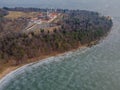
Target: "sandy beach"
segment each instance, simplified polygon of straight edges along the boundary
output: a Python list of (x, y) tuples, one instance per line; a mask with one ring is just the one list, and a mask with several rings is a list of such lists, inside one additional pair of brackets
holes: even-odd
[(45, 59), (53, 56), (57, 56), (64, 55), (66, 53), (73, 52), (77, 50), (78, 49), (86, 48), (88, 46), (80, 46), (80, 47), (76, 49), (72, 49), (72, 50), (61, 53), (55, 52), (49, 55), (45, 55), (41, 57), (34, 58), (29, 60), (29, 62), (25, 63), (15, 66), (9, 66), (4, 69), (0, 74), (0, 80), (8, 74), (17, 69), (25, 65), (36, 62), (41, 61)]

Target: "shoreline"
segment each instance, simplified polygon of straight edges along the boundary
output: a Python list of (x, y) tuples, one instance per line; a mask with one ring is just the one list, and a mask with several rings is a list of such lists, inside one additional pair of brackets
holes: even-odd
[[(63, 37), (65, 38), (70, 38), (70, 39), (72, 38), (76, 40), (78, 39), (77, 43), (78, 42), (79, 43), (72, 44), (70, 45), (75, 45), (75, 47), (70, 47), (66, 49), (66, 48), (67, 47), (67, 44), (66, 44), (61, 47), (65, 47), (65, 48), (62, 48), (66, 50), (60, 50), (60, 51), (56, 49), (55, 50), (57, 51), (53, 51), (51, 50), (50, 52), (46, 53), (48, 51), (46, 49), (46, 52), (43, 50), (44, 51), (43, 54), (39, 55), (35, 57), (35, 55), (32, 56), (33, 52), (34, 54), (40, 46), (39, 44), (38, 47), (34, 48), (32, 52), (31, 50), (31, 53), (27, 53), (30, 51), (25, 52), (24, 49), (28, 49), (24, 47), (25, 46), (21, 44), (24, 42), (21, 42), (21, 38), (23, 38), (23, 41), (25, 41), (25, 37), (30, 38), (31, 38), (35, 35), (32, 35), (32, 33), (27, 35), (28, 36), (24, 35), (24, 39), (22, 35), (18, 35), (19, 39), (17, 42), (19, 42), (18, 44), (18, 46), (20, 42), (21, 43), (20, 46), (17, 47), (17, 44), (13, 46), (16, 50), (15, 51), (13, 47), (13, 51), (15, 52), (11, 52), (15, 54), (15, 57), (13, 54), (13, 58), (12, 58), (12, 54), (9, 58), (6, 62), (1, 60), (0, 63), (1, 67), (0, 65), (0, 80), (8, 74), (13, 71), (28, 64), (35, 63), (36, 61), (36, 63), (41, 61), (45, 61), (42, 59), (46, 59), (51, 57), (55, 57), (61, 55), (65, 55), (66, 53), (73, 52), (79, 49), (81, 49), (85, 47), (92, 47), (94, 45), (98, 44), (101, 38), (100, 39), (100, 35), (102, 37), (101, 33), (97, 32), (96, 33), (98, 33), (94, 35), (99, 35), (95, 37), (92, 37), (91, 39), (90, 35), (92, 35), (95, 33), (92, 34), (89, 32), (91, 34), (84, 34), (86, 35), (82, 34), (86, 37), (87, 36), (89, 36), (88, 38), (85, 38), (85, 40), (88, 39), (86, 42), (82, 42), (86, 44), (82, 45), (80, 43), (79, 44), (80, 40), (78, 36), (78, 31), (77, 33), (75, 33), (74, 28), (70, 27), (72, 30), (73, 28), (73, 32), (72, 37), (70, 33), (69, 33), (67, 37)], [(64, 43), (64, 41), (69, 41), (69, 39), (68, 40), (60, 39), (60, 37), (55, 37), (55, 35), (53, 39), (57, 40), (58, 41), (54, 42), (53, 48), (56, 44), (57, 42), (57, 47), (62, 46), (60, 45)], [(30, 56), (35, 58), (28, 59), (24, 59), (23, 63), (22, 60), (23, 59), (19, 58), (22, 57), (25, 55), (32, 55)], [(106, 19), (102, 19), (98, 16), (100, 15), (98, 15), (95, 17), (101, 20), (102, 20), (107, 23), (108, 19), (110, 21), (108, 17), (103, 17)], [(6, 53), (11, 51), (8, 50), (10, 49), (6, 49), (6, 51), (4, 52), (3, 53), (4, 49), (0, 48), (3, 50), (1, 50), (3, 54), (3, 55), (1, 53), (2, 57), (4, 54), (7, 55)], [(32, 45), (35, 45), (37, 41), (39, 41), (40, 36), (39, 38), (36, 38), (36, 40), (32, 39), (30, 40), (36, 41), (31, 43), (35, 43)], [(15, 61), (10, 59), (12, 59), (17, 58), (21, 60), (16, 61), (16, 65), (11, 64), (15, 62)], [(63, 22), (59, 23), (62, 25), (61, 23), (63, 23), (67, 25), (68, 24), (69, 26), (69, 23), (65, 23), (64, 20), (66, 19), (63, 19)], [(111, 21), (110, 24), (108, 22), (108, 26), (111, 27), (112, 23)], [(48, 43), (45, 43), (45, 47), (43, 48), (49, 49), (47, 48), (46, 47)], [(30, 45), (30, 47), (29, 51), (34, 46)], [(12, 35), (14, 36), (14, 41), (16, 41), (16, 36)], [(5, 46), (4, 41), (1, 41), (2, 44), (3, 42), (3, 46)], [(62, 43), (58, 43), (61, 42), (58, 40), (63, 40), (63, 42)], [(106, 29), (103, 24), (103, 29), (104, 27), (106, 31), (107, 27), (106, 25)], [(7, 47), (11, 48), (11, 47), (8, 43), (8, 46)], [(73, 18), (72, 17), (70, 14), (70, 18), (67, 19)], [(79, 33), (81, 36), (82, 31), (80, 32)], [(10, 44), (10, 40), (9, 42), (5, 37), (5, 41), (6, 39)], [(45, 42), (47, 40), (50, 40), (45, 38)], [(91, 12), (88, 12), (88, 16), (89, 14)], [(42, 35), (41, 38), (44, 38)], [(82, 40), (83, 39), (84, 41), (84, 38), (80, 39)], [(87, 28), (84, 30), (88, 30)], [(102, 33), (103, 34), (105, 34), (105, 33), (106, 32)], [(92, 14), (94, 15), (93, 11)], [(100, 25), (103, 23), (99, 22), (101, 23)], [(66, 26), (65, 30), (67, 28)], [(58, 34), (58, 35), (62, 36), (59, 34)], [(108, 34), (104, 35), (106, 36)], [(19, 55), (21, 56), (19, 57), (18, 54)], [(93, 17), (92, 19), (94, 20)], [(44, 39), (43, 42), (44, 44)], [(85, 28), (84, 26), (83, 28)], [(71, 41), (70, 43), (72, 43)], [(96, 16), (96, 13), (95, 14)], [(69, 14), (68, 15), (69, 17)], [(73, 16), (74, 18), (74, 15)], [(64, 32), (63, 33), (64, 35)], [(69, 36), (71, 37), (68, 37)], [(104, 36), (103, 37), (104, 39)]]
[(44, 59), (46, 59), (52, 57), (61, 56), (67, 54), (65, 53), (74, 52), (77, 50), (82, 49), (89, 47), (86, 45), (82, 46), (77, 47), (79, 48), (68, 50), (70, 51), (62, 52), (63, 53), (55, 52), (53, 53), (48, 55), (44, 55), (41, 57), (34, 58), (29, 61), (29, 62), (21, 64), (22, 65), (13, 66), (9, 66), (4, 69), (0, 74), (0, 80), (2, 80), (2, 78), (3, 78), (7, 75), (16, 70), (29, 64), (31, 64), (44, 61)]
[(22, 64), (21, 65), (13, 66), (10, 65), (3, 70), (0, 74), (0, 81), (7, 75), (14, 71), (27, 65), (30, 64), (41, 62), (48, 58), (53, 57), (65, 55), (65, 54), (70, 52), (74, 52), (80, 49), (89, 48), (90, 48), (95, 45), (99, 44), (101, 40), (105, 40), (104, 39), (108, 34), (107, 35), (103, 37), (99, 40), (92, 41), (91, 43), (83, 45), (80, 45), (76, 48), (74, 48), (70, 50), (63, 52), (56, 52), (58, 51), (51, 53), (53, 54), (45, 55), (44, 55), (41, 57), (42, 56), (30, 59), (29, 60), (29, 61)]
[(6, 76), (6, 75), (11, 73), (11, 72), (16, 70), (22, 67), (23, 67), (28, 64), (31, 64), (44, 61), (44, 59), (46, 59), (52, 57), (60, 56), (65, 55), (65, 54), (70, 52), (74, 52), (80, 49), (88, 48), (92, 48), (91, 47), (100, 43), (100, 41), (104, 40), (104, 38), (111, 32), (107, 33), (104, 37), (102, 37), (98, 40), (92, 41), (91, 43), (83, 45), (79, 45), (79, 46), (70, 50), (63, 52), (56, 52), (58, 51), (51, 53), (53, 54), (45, 55), (38, 57), (30, 59), (29, 60), (29, 61), (22, 64), (21, 65), (13, 66), (10, 65), (3, 70), (0, 74), (0, 80)]

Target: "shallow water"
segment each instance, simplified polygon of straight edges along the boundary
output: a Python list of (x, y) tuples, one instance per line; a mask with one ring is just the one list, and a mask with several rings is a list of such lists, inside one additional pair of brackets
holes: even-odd
[(113, 16), (113, 19), (114, 25), (110, 34), (103, 40), (98, 45), (94, 46), (91, 48), (81, 49), (74, 52), (70, 52), (64, 55), (63, 55), (56, 57), (52, 57), (45, 60), (41, 62), (36, 63), (25, 66), (15, 71), (3, 78), (0, 82), (0, 90), (119, 90), (120, 88), (120, 22), (119, 13), (118, 15), (116, 11), (116, 16), (114, 12), (109, 15)]

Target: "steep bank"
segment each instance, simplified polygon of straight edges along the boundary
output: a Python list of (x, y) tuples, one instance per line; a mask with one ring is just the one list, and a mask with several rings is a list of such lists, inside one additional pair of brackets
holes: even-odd
[[(1, 72), (5, 70), (6, 68), (7, 72), (8, 72), (14, 69), (18, 66), (18, 67), (27, 63), (39, 60), (46, 57), (55, 55), (76, 49), (79, 47), (87, 46), (91, 46), (95, 44), (103, 37), (107, 35), (111, 28), (113, 24), (111, 19), (110, 17), (100, 16), (98, 13), (94, 12), (87, 11), (81, 10), (69, 10), (71, 11), (63, 12), (62, 11), (63, 16), (56, 22), (56, 25), (58, 25), (61, 27), (53, 29), (53, 32), (47, 31), (43, 29), (40, 29), (37, 33), (37, 34), (34, 32), (25, 33), (21, 32), (16, 32), (4, 33), (4, 35), (1, 35), (0, 40), (0, 68)], [(10, 70), (7, 69), (10, 67), (12, 66), (12, 69)], [(0, 23), (4, 24), (3, 23), (2, 20)]]
[[(3, 70), (0, 72), (0, 79), (1, 79), (6, 76), (6, 75), (19, 68), (23, 66), (31, 63), (31, 64), (36, 62), (36, 63), (41, 61), (47, 58), (49, 58), (53, 56), (55, 57), (67, 54), (67, 53), (76, 51), (78, 49), (84, 49), (88, 47), (86, 46), (80, 46), (79, 48), (70, 50), (70, 51), (62, 53), (55, 52), (48, 55), (44, 55), (41, 57), (34, 58), (29, 60), (29, 61), (22, 64), (16, 66), (9, 64), (8, 63), (3, 65), (1, 69)], [(94, 44), (95, 44), (95, 43), (94, 42)]]

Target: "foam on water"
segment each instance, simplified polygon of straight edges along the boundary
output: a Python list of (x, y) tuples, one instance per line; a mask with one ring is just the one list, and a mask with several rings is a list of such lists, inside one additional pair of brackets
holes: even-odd
[(0, 90), (2, 90), (6, 85), (10, 83), (10, 81), (16, 77), (18, 75), (24, 73), (26, 69), (32, 70), (30, 69), (35, 68), (36, 68), (41, 65), (48, 64), (54, 62), (62, 62), (60, 61), (64, 60), (64, 58), (72, 57), (70, 56), (75, 53), (78, 54), (80, 54), (81, 52), (81, 54), (86, 52), (89, 48), (84, 48), (86, 47), (82, 48), (76, 51), (77, 52), (72, 52), (72, 51), (56, 56), (55, 56), (45, 59), (32, 63), (25, 65), (13, 71), (4, 77), (0, 80)]

